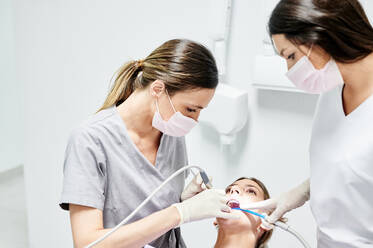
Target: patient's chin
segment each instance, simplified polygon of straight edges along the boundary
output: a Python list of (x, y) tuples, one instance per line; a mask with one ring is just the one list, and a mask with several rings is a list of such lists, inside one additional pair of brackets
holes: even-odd
[(236, 212), (234, 213), (240, 216), (240, 218), (238, 219), (227, 219), (217, 218), (217, 223), (219, 227), (219, 229), (221, 229), (225, 231), (231, 232), (254, 229), (260, 226), (261, 222), (259, 217), (244, 213), (242, 211), (236, 210), (232, 210), (232, 212)]
[(228, 227), (226, 228), (240, 226), (245, 225), (248, 221), (248, 219), (246, 215), (240, 211), (238, 210), (232, 210), (233, 213), (241, 217), (238, 219), (229, 219), (217, 218), (217, 223), (219, 227), (219, 228), (223, 228)]

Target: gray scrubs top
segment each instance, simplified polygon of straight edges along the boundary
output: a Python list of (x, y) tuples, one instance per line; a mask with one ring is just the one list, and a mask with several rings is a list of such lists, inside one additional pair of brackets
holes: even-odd
[[(130, 138), (125, 125), (116, 108), (114, 106), (97, 113), (73, 131), (69, 139), (65, 155), (63, 189), (60, 205), (65, 210), (69, 209), (68, 203), (96, 208), (103, 211), (104, 228), (111, 228), (118, 224), (126, 217), (157, 187), (173, 173), (188, 163), (186, 150), (185, 139), (162, 135), (159, 148), (157, 153), (155, 166), (150, 163), (137, 148)], [(143, 218), (174, 203), (179, 202), (187, 172), (184, 172), (163, 187), (127, 224)], [(171, 230), (149, 244), (155, 247), (186, 247), (180, 235), (180, 228)]]

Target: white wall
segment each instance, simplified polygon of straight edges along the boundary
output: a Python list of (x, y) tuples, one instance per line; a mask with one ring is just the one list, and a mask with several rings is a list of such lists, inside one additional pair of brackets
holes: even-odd
[(361, 2), (366, 11), (366, 12), (371, 23), (373, 23), (373, 1), (369, 0), (362, 0)]
[[(103, 101), (113, 72), (126, 60), (143, 58), (153, 49), (167, 39), (179, 37), (192, 39), (207, 44), (209, 39), (209, 28), (206, 17), (211, 9), (209, 2), (196, 0), (182, 1), (165, 0), (161, 1), (117, 1), (69, 0), (39, 1), (15, 0), (15, 12), (17, 73), (25, 88), (25, 151), (25, 166), (30, 242), (32, 248), (57, 247), (71, 247), (71, 239), (68, 214), (60, 210), (57, 205), (61, 190), (63, 156), (68, 135), (71, 129), (95, 111)], [(215, 132), (201, 125), (187, 137), (191, 162), (205, 167), (214, 178), (214, 184), (218, 187), (224, 187), (239, 176), (255, 176), (264, 181), (272, 194), (276, 195), (299, 183), (308, 176), (308, 165), (307, 152), (312, 118), (317, 97), (293, 93), (256, 90), (250, 87), (253, 58), (260, 50), (264, 32), (264, 21), (261, 17), (262, 1), (235, 0), (232, 36), (229, 61), (229, 83), (239, 88), (248, 90), (250, 95), (250, 121), (240, 134), (236, 150), (224, 157), (220, 150)], [(212, 247), (216, 234), (211, 221), (186, 225), (183, 230), (187, 243), (192, 247)], [(300, 231), (314, 247), (315, 241), (315, 227), (308, 206), (289, 214), (290, 224)], [(296, 242), (289, 236), (277, 232), (273, 238), (273, 247), (295, 247)]]
[(12, 0), (1, 0), (0, 3), (0, 82), (0, 150), (0, 173), (20, 165), (23, 161), (23, 148), (22, 143), (23, 134), (22, 111), (22, 90), (20, 82), (16, 80), (15, 67), (15, 55), (14, 32), (14, 18)]

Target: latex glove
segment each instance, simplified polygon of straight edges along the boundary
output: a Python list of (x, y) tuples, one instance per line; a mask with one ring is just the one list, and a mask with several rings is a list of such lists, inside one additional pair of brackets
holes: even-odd
[(264, 220), (272, 224), (277, 221), (286, 213), (290, 211), (303, 205), (307, 201), (309, 200), (310, 192), (310, 184), (309, 179), (300, 185), (294, 188), (287, 192), (283, 193), (277, 197), (269, 199), (264, 201), (256, 202), (240, 207), (247, 209), (256, 210), (258, 209), (266, 211), (274, 211)]
[[(200, 173), (197, 173), (193, 179), (187, 186), (184, 190), (181, 195), (181, 201), (183, 201), (190, 198), (199, 193), (207, 189), (205, 184), (204, 184), (201, 176)], [(209, 179), (211, 183), (212, 178), (210, 176)]]
[(173, 204), (177, 209), (180, 215), (180, 221), (179, 226), (184, 223), (200, 220), (202, 219), (213, 218), (238, 219), (240, 216), (233, 212), (231, 212), (231, 207), (227, 206), (228, 198), (225, 194), (224, 190), (208, 189), (180, 203)]

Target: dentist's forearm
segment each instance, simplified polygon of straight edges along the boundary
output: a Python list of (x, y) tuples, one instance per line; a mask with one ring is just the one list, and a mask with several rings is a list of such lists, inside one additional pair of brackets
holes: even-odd
[[(154, 213), (144, 218), (130, 224), (125, 225), (121, 227), (115, 232), (93, 247), (97, 248), (119, 248), (142, 247), (161, 236), (168, 231), (176, 227), (180, 221), (180, 217), (178, 211), (173, 205), (167, 208)], [(112, 229), (97, 229), (90, 231), (75, 233), (74, 238), (74, 243), (76, 248), (83, 248), (98, 239), (111, 230)]]

